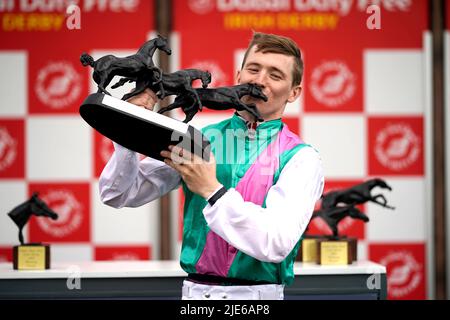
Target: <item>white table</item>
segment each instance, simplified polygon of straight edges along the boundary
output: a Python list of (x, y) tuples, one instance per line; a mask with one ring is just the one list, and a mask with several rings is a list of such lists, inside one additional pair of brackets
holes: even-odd
[[(51, 299), (64, 298), (153, 298), (180, 299), (182, 281), (187, 275), (180, 267), (178, 261), (98, 261), (96, 262), (53, 263), (51, 269), (42, 271), (21, 271), (13, 270), (12, 263), (0, 263), (0, 299), (15, 298), (47, 298)], [(285, 299), (386, 299), (386, 267), (369, 261), (360, 261), (347, 266), (322, 266), (310, 263), (295, 262), (294, 267), (295, 279), (293, 284), (285, 289)]]

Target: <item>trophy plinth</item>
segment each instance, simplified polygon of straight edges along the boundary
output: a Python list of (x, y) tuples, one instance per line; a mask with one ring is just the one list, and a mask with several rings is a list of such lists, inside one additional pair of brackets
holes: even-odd
[(302, 239), (296, 261), (299, 261), (307, 263), (316, 263), (317, 259), (318, 247), (319, 240), (323, 239), (323, 237), (321, 236), (307, 235)]
[(357, 260), (357, 238), (334, 237), (327, 239), (319, 239), (317, 246), (317, 258), (316, 262), (321, 265), (343, 265), (352, 264), (352, 262)]
[(37, 244), (29, 244), (14, 246), (13, 249), (13, 270), (44, 270), (50, 268), (50, 246), (48, 245), (36, 243)]
[(208, 161), (209, 157), (210, 144), (206, 137), (198, 130), (187, 124), (116, 98), (100, 93), (95, 93), (88, 96), (80, 107), (79, 111), (82, 118), (92, 127), (100, 133), (115, 142), (129, 149), (161, 161), (165, 159), (159, 154), (163, 150), (168, 150), (168, 145), (177, 145)]

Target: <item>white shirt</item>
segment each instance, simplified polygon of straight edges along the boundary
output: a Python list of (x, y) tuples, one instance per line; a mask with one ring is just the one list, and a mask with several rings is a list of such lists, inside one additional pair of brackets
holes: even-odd
[[(319, 154), (313, 148), (305, 147), (297, 152), (284, 167), (277, 182), (270, 188), (266, 198), (266, 209), (251, 202), (245, 202), (240, 194), (234, 188), (230, 188), (213, 206), (208, 204), (203, 210), (203, 214), (209, 227), (226, 241), (239, 250), (259, 260), (278, 263), (284, 260), (294, 247), (307, 227), (313, 212), (315, 203), (321, 196), (324, 185), (323, 171)], [(139, 162), (137, 153), (114, 143), (115, 151), (101, 174), (99, 182), (100, 194), (102, 202), (115, 208), (140, 206), (156, 199), (176, 188), (180, 185), (181, 178), (177, 171), (160, 161), (148, 157)]]

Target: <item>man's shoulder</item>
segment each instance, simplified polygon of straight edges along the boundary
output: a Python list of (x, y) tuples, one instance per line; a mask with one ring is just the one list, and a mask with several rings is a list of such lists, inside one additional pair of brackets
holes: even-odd
[(311, 145), (303, 142), (292, 149), (291, 148), (291, 153), (287, 160), (288, 161), (290, 160), (295, 162), (299, 161), (301, 162), (305, 161), (310, 162), (321, 163), (322, 160), (319, 151)]
[(229, 119), (222, 120), (222, 121), (211, 124), (208, 125), (202, 128), (201, 131), (204, 134), (208, 132), (209, 131), (216, 130), (220, 130), (225, 128), (228, 127), (231, 121), (231, 118), (227, 118)]

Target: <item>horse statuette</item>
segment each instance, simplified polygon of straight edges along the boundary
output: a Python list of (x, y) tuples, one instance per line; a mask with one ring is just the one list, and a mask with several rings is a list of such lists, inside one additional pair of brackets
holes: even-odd
[(58, 214), (49, 208), (44, 201), (39, 198), (37, 193), (35, 192), (28, 200), (20, 204), (10, 211), (8, 215), (14, 222), (18, 226), (19, 230), (19, 240), (22, 246), (24, 243), (24, 239), (22, 231), (24, 227), (28, 222), (32, 215), (37, 216), (43, 216), (48, 217), (54, 220), (58, 219)]
[[(196, 93), (200, 100), (202, 105), (210, 109), (219, 110), (235, 109), (235, 110), (240, 111), (245, 110), (252, 114), (257, 121), (264, 121), (257, 109), (255, 104), (246, 104), (240, 100), (243, 96), (248, 96), (265, 101), (267, 101), (267, 96), (262, 92), (262, 88), (255, 84), (247, 83), (238, 85), (226, 87), (208, 88), (199, 88), (195, 89)], [(196, 99), (190, 94), (183, 94), (178, 96), (172, 104), (157, 111), (160, 113), (164, 113), (170, 110), (181, 107), (186, 116), (185, 120), (182, 122), (188, 123), (201, 108), (199, 108)]]
[(160, 77), (154, 77), (156, 83), (161, 78), (162, 72), (153, 62), (153, 55), (157, 49), (161, 50), (170, 55), (171, 51), (167, 39), (159, 35), (158, 37), (145, 42), (139, 49), (136, 54), (121, 58), (113, 55), (107, 55), (95, 60), (88, 53), (83, 53), (80, 57), (80, 61), (83, 66), (90, 66), (94, 69), (93, 74), (93, 78), (98, 86), (98, 92), (111, 95), (106, 89), (115, 76), (119, 76), (136, 79), (137, 83), (136, 89), (133, 92), (133, 96), (145, 90), (148, 84), (149, 75), (153, 75), (153, 71), (157, 71)]
[(39, 243), (34, 243), (24, 244), (23, 229), (28, 222), (31, 216), (41, 216), (48, 217), (54, 220), (58, 219), (58, 214), (48, 207), (43, 200), (39, 198), (37, 193), (33, 193), (33, 195), (26, 201), (20, 204), (11, 210), (8, 215), (19, 228), (19, 236), (20, 246), (13, 246), (13, 268), (16, 270), (41, 270), (50, 268), (50, 246)]
[(385, 197), (381, 194), (372, 195), (371, 191), (376, 187), (387, 189), (391, 191), (392, 189), (383, 179), (375, 178), (345, 189), (331, 191), (323, 195), (320, 208), (314, 211), (311, 220), (319, 217), (326, 223), (331, 230), (332, 234), (318, 237), (307, 235), (304, 238), (317, 244), (314, 246), (308, 246), (304, 248), (301, 257), (302, 261), (307, 262), (313, 262), (309, 257), (314, 257), (314, 261), (320, 264), (350, 264), (357, 259), (357, 239), (353, 237), (340, 236), (338, 226), (343, 219), (347, 217), (365, 222), (369, 222), (369, 218), (355, 206), (368, 202), (372, 202), (389, 209), (394, 209), (394, 207), (388, 205)]

